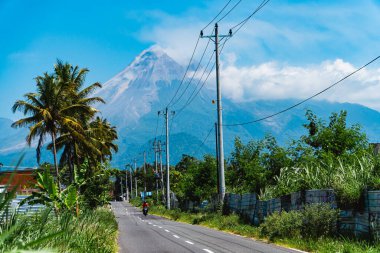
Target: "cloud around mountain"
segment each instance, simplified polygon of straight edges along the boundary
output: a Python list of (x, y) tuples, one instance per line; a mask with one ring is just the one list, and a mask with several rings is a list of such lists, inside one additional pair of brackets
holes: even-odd
[[(255, 66), (243, 67), (239, 67), (233, 64), (229, 64), (222, 66), (221, 77), (223, 88), (223, 95), (236, 102), (240, 102), (260, 100), (304, 99), (324, 89), (352, 72), (358, 68), (351, 64), (340, 59), (333, 61), (325, 61), (318, 65), (307, 66), (303, 67), (299, 66), (294, 66), (272, 62), (265, 63)], [(376, 110), (380, 111), (380, 72), (380, 68), (376, 69), (370, 68), (361, 71), (316, 98), (320, 100), (327, 100), (331, 102), (345, 102), (361, 104)]]

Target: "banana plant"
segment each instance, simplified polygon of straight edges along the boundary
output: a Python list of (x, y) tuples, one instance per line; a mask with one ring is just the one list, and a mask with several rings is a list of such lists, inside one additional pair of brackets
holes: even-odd
[(50, 206), (53, 207), (56, 213), (66, 210), (73, 211), (77, 202), (78, 198), (78, 193), (76, 185), (71, 185), (66, 188), (60, 192), (56, 183), (55, 182), (53, 177), (50, 172), (50, 168), (45, 167), (43, 172), (37, 172), (37, 181), (36, 185), (37, 191), (33, 192), (30, 196), (24, 199), (20, 204), (22, 205), (26, 203), (33, 205), (34, 204), (41, 204), (48, 207)]

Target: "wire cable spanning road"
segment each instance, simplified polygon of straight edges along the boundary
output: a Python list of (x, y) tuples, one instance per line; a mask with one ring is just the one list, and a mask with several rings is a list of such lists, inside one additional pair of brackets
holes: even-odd
[(225, 253), (229, 252), (244, 253), (286, 253), (301, 252), (257, 241), (243, 237), (195, 225), (186, 224), (172, 221), (157, 216), (149, 215), (144, 218), (140, 210), (127, 203), (117, 202), (112, 202), (112, 208), (118, 221), (119, 229), (119, 244), (120, 252), (132, 253), (173, 252), (177, 253), (184, 252), (191, 252), (214, 253), (221, 252)]

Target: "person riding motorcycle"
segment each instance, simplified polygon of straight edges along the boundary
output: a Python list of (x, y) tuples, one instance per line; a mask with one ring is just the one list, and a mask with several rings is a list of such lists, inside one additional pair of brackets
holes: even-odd
[(146, 214), (147, 216), (148, 210), (149, 205), (145, 200), (142, 205), (143, 213), (146, 217)]

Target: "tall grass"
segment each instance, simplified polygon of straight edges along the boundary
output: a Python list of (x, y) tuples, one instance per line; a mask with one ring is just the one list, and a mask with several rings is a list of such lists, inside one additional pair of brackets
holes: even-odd
[(298, 167), (290, 167), (281, 169), (279, 176), (275, 177), (275, 185), (266, 187), (260, 194), (261, 199), (268, 199), (277, 197), (301, 190), (314, 189), (323, 189), (330, 188), (334, 189), (340, 202), (352, 205), (357, 203), (364, 189), (369, 185), (373, 185), (373, 181), (376, 181), (377, 176), (375, 173), (376, 162), (374, 156), (365, 156), (352, 160), (343, 160), (331, 161), (327, 163), (316, 163), (308, 164)]
[(45, 210), (32, 216), (19, 216), (17, 220), (9, 231), (7, 238), (0, 245), (0, 252), (6, 252), (14, 250), (25, 249), (33, 250), (52, 249), (56, 252), (117, 252), (117, 224), (114, 216), (112, 212), (106, 208), (100, 208), (96, 210), (89, 210), (84, 212), (78, 217), (74, 216), (70, 213), (64, 213), (58, 216), (52, 215), (52, 209)]

